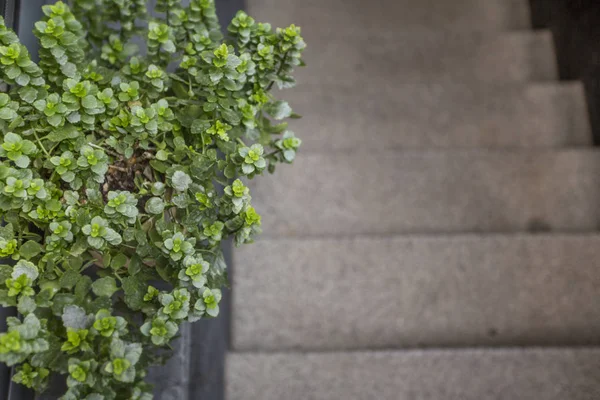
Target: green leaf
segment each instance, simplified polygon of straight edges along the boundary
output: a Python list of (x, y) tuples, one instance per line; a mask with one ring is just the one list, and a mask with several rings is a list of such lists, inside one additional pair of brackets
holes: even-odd
[(166, 163), (156, 160), (151, 160), (150, 163), (151, 167), (155, 170), (159, 172), (164, 173), (167, 171), (168, 167)]
[(16, 165), (20, 168), (26, 168), (28, 167), (30, 162), (30, 158), (29, 157), (25, 155), (22, 155), (15, 160), (14, 159), (15, 165)]
[(135, 311), (140, 310), (144, 305), (143, 299), (146, 292), (146, 286), (144, 282), (134, 276), (130, 276), (123, 279), (123, 288), (125, 295), (124, 299), (128, 307)]
[(30, 240), (21, 245), (21, 246), (19, 250), (20, 255), (26, 259), (29, 260), (33, 258), (39, 254), (43, 251), (43, 249), (42, 245), (32, 240)]
[(70, 290), (71, 289), (78, 283), (81, 278), (81, 274), (77, 271), (72, 269), (68, 269), (70, 270), (65, 271), (63, 275), (61, 276), (59, 281), (61, 286), (62, 287)]
[(210, 122), (206, 120), (205, 120), (198, 119), (194, 120), (191, 126), (191, 133), (194, 134), (200, 134), (204, 132), (208, 129), (210, 128), (211, 124)]
[(182, 171), (175, 171), (175, 172), (172, 177), (172, 184), (173, 188), (179, 191), (184, 191), (188, 189), (190, 184), (192, 183), (192, 181), (189, 175), (188, 175)]
[(32, 263), (28, 261), (23, 260), (19, 260), (13, 269), (11, 276), (14, 280), (15, 279), (22, 275), (26, 275), (31, 281), (35, 281), (39, 275), (37, 267)]
[(48, 123), (54, 127), (58, 127), (63, 121), (63, 117), (61, 115), (57, 114), (51, 116), (47, 118)]
[(23, 296), (19, 298), (19, 299), (17, 307), (19, 313), (26, 315), (32, 312), (36, 309), (36, 305), (35, 300), (31, 297), (27, 296)]
[(165, 205), (162, 199), (158, 197), (152, 197), (146, 202), (145, 209), (149, 214), (162, 214), (164, 210)]
[(60, 142), (64, 140), (77, 138), (81, 134), (74, 125), (66, 125), (62, 127), (54, 130), (44, 138), (53, 142)]
[(54, 296), (52, 306), (52, 310), (55, 315), (60, 316), (63, 314), (64, 307), (75, 303), (76, 299), (74, 295), (70, 294), (63, 293), (59, 293)]
[(63, 65), (62, 65), (60, 69), (63, 73), (63, 74), (69, 78), (75, 78), (77, 75), (77, 67), (72, 63), (69, 62)]
[(74, 291), (75, 295), (79, 301), (82, 301), (89, 292), (91, 290), (92, 282), (91, 278), (88, 276), (82, 276), (80, 280), (78, 281)]
[(112, 269), (117, 270), (123, 267), (127, 264), (128, 258), (127, 256), (121, 253), (118, 254), (112, 258), (110, 265)]
[(84, 309), (78, 306), (74, 305), (69, 305), (65, 307), (62, 314), (62, 318), (63, 324), (65, 328), (69, 328), (77, 330), (89, 328), (88, 327), (91, 321), (91, 315), (87, 315)]
[(111, 297), (118, 289), (115, 279), (109, 276), (102, 278), (95, 281), (92, 285), (92, 291), (98, 296), (102, 296)]
[(27, 103), (31, 104), (36, 100), (37, 96), (37, 90), (32, 87), (22, 87), (19, 91), (19, 95), (23, 101), (27, 102)]
[(83, 97), (82, 104), (84, 108), (86, 108), (90, 109), (98, 107), (97, 106), (97, 101), (95, 97), (91, 95), (90, 95)]
[(16, 84), (17, 84), (21, 86), (25, 86), (29, 84), (31, 78), (30, 77), (30, 76), (25, 73), (20, 74), (15, 80)]
[(131, 257), (128, 267), (128, 273), (132, 276), (133, 276), (137, 274), (141, 271), (142, 265), (142, 261), (138, 255), (136, 254)]
[(233, 164), (228, 164), (224, 170), (224, 175), (229, 179), (233, 179), (236, 175), (236, 166)]
[(221, 114), (226, 121), (232, 125), (236, 126), (239, 125), (240, 121), (240, 117), (238, 113), (232, 110), (229, 109), (225, 109), (221, 111)]
[(284, 101), (275, 101), (277, 102), (270, 103), (265, 106), (265, 111), (274, 118), (278, 120), (284, 119), (290, 117), (292, 113), (292, 110), (288, 103)]
[(168, 160), (168, 153), (164, 150), (159, 150), (156, 154), (156, 158), (157, 160), (164, 161)]
[(57, 45), (57, 41), (53, 37), (47, 36), (45, 36), (45, 35), (41, 37), (41, 44), (43, 48), (50, 49), (55, 46)]
[(14, 229), (12, 223), (9, 223), (4, 225), (0, 225), (0, 238), (1, 238), (7, 241), (14, 239)]
[(15, 118), (16, 118), (17, 114), (15, 111), (7, 107), (2, 107), (4, 108), (0, 108), (0, 119), (7, 120), (11, 120)]

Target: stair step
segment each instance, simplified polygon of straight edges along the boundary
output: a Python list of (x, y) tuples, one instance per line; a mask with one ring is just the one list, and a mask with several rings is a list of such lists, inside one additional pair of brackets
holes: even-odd
[(556, 147), (574, 145), (591, 145), (592, 139), (583, 86), (580, 82), (515, 85), (473, 85), (456, 83), (434, 84), (407, 84), (376, 87), (349, 83), (337, 85), (305, 84), (280, 96), (289, 101), (295, 111), (306, 117), (292, 123), (291, 127), (303, 140), (303, 150), (336, 149), (334, 150), (419, 148), (430, 147)]
[(273, 237), (295, 236), (416, 233), (546, 231), (594, 231), (600, 224), (600, 152), (588, 149), (517, 151), (484, 150), (386, 151), (370, 152), (357, 148), (353, 152), (299, 153), (293, 167), (280, 166), (274, 175), (251, 182), (254, 204), (264, 215), (263, 222), (266, 234)]
[(467, 31), (495, 31), (521, 29), (528, 29), (531, 24), (527, 0), (454, 0), (450, 1), (440, 0), (373, 0), (369, 1), (359, 0), (248, 0), (249, 14), (261, 21), (267, 21), (277, 26), (286, 26), (292, 23), (302, 26), (307, 31), (316, 26), (332, 26), (336, 29), (353, 30), (371, 29), (386, 30), (418, 30), (424, 27), (431, 29), (447, 29)]
[(308, 68), (299, 68), (295, 74), (299, 83), (354, 83), (360, 86), (370, 86), (377, 88), (405, 83), (458, 82), (474, 84), (481, 82), (499, 82), (503, 83), (554, 80), (558, 77), (552, 37), (549, 31), (490, 34), (443, 32), (426, 32), (419, 34), (407, 34), (371, 32), (346, 33), (327, 30), (315, 30), (306, 33), (306, 39), (309, 44), (305, 53)]
[(227, 362), (227, 400), (373, 400), (527, 400), (531, 399), (550, 400), (594, 400), (600, 397), (600, 349), (583, 349), (524, 349), (381, 352), (298, 354), (291, 353), (275, 354), (229, 354)]
[(574, 345), (600, 344), (600, 308), (596, 305), (600, 294), (600, 235), (524, 235), (478, 235), (391, 237), (374, 238), (261, 240), (236, 250), (233, 299), (233, 348), (237, 350), (330, 350), (420, 347), (473, 346)]

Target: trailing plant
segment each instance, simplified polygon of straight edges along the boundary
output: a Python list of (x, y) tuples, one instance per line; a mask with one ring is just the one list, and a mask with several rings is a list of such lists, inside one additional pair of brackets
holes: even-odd
[[(61, 399), (151, 399), (151, 386), (143, 380), (149, 366), (160, 363), (183, 322), (218, 316), (221, 287), (228, 281), (220, 243), (232, 237), (237, 245), (250, 242), (260, 230), (261, 218), (252, 206), (247, 180), (275, 169), (276, 163), (292, 163), (300, 142), (281, 120), (295, 116), (287, 102), (276, 99), (270, 89), (293, 87), (292, 70), (300, 64), (304, 43), (296, 26), (273, 30), (269, 24), (258, 23), (240, 11), (229, 25), (227, 38), (221, 34), (213, 0), (193, 0), (185, 7), (177, 0), (158, 0), (157, 10), (163, 18), (148, 18), (145, 0), (73, 0), (69, 6), (61, 1), (43, 7), (44, 16), (33, 29), (41, 45), (37, 65), (13, 32), (0, 22), (0, 79), (10, 88), (0, 95), (0, 210), (4, 223), (0, 230), (0, 305), (17, 307), (20, 316), (8, 318), (8, 331), (0, 335), (0, 361), (17, 368), (13, 380), (41, 392), (52, 374), (65, 375), (68, 389)], [(147, 51), (142, 55), (133, 43), (144, 37)]]

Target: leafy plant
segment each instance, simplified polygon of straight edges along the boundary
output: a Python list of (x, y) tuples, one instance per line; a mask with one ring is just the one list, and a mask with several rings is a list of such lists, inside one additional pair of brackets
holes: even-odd
[[(277, 100), (271, 92), (275, 84), (281, 89), (294, 86), (293, 69), (302, 64), (301, 55), (305, 45), (296, 26), (273, 30), (269, 24), (258, 23), (241, 11), (230, 24), (227, 39), (221, 34), (213, 0), (193, 0), (185, 7), (177, 0), (158, 0), (157, 9), (164, 18), (148, 18), (143, 0), (76, 0), (43, 6), (44, 17), (33, 29), (40, 42), (39, 64), (34, 63), (16, 35), (0, 22), (0, 78), (10, 88), (0, 95), (0, 208), (4, 223), (0, 230), (0, 305), (16, 306), (21, 316), (8, 318), (8, 331), (0, 335), (0, 361), (17, 368), (14, 381), (43, 392), (51, 374), (65, 375), (68, 389), (61, 399), (150, 399), (152, 387), (144, 381), (148, 367), (159, 363), (182, 322), (217, 316), (227, 270), (219, 244), (231, 236), (237, 245), (250, 242), (260, 230), (261, 218), (251, 204), (250, 190), (244, 181), (274, 170), (277, 162), (292, 163), (300, 143), (282, 120), (297, 117), (285, 101)], [(133, 42), (144, 37), (148, 51), (142, 56)]]

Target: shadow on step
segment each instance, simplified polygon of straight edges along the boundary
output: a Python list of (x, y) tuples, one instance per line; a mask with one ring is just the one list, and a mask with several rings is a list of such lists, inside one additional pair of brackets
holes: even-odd
[(600, 144), (600, 48), (599, 44), (600, 32), (600, 3), (596, 0), (530, 0), (533, 26), (537, 28), (547, 28), (551, 30), (555, 41), (558, 60), (560, 78), (568, 80), (580, 80), (584, 83), (592, 127), (594, 135), (594, 141), (596, 145)]

